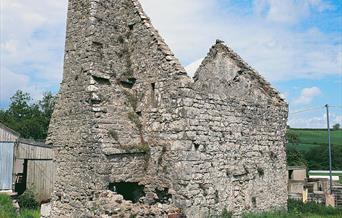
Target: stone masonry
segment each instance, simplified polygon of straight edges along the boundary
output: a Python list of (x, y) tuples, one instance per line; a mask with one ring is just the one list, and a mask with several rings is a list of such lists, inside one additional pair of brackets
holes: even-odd
[[(146, 16), (137, 0), (69, 0), (64, 72), (57, 104), (50, 124), (48, 142), (54, 146), (56, 168), (56, 181), (52, 198), (52, 217), (99, 217), (106, 213), (102, 206), (94, 208), (98, 201), (103, 201), (104, 192), (119, 183), (137, 184), (143, 188), (143, 194), (136, 203), (128, 201), (128, 205), (139, 208), (144, 204), (150, 209), (156, 205), (168, 205), (180, 208), (188, 218), (206, 217), (210, 214), (218, 214), (225, 209), (237, 215), (247, 211), (262, 211), (287, 207), (287, 177), (285, 145), (285, 135), (287, 116), (287, 104), (271, 86), (262, 77), (221, 41), (215, 43), (197, 71), (193, 79), (188, 77), (184, 69)], [(144, 217), (163, 217), (155, 214)], [(135, 215), (134, 210), (127, 217)]]

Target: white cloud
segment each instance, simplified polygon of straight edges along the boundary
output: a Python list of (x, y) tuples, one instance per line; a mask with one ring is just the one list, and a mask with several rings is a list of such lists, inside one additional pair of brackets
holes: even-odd
[(19, 74), (13, 72), (8, 69), (1, 67), (0, 70), (0, 98), (2, 101), (2, 103), (9, 103), (10, 97), (19, 89), (23, 90), (22, 91), (30, 93), (32, 98), (35, 100), (39, 99), (42, 97), (43, 91), (42, 87), (35, 85), (30, 83), (30, 79), (27, 75)]
[(294, 104), (310, 104), (313, 100), (316, 97), (322, 94), (321, 90), (317, 87), (312, 87), (310, 88), (306, 88), (302, 89), (300, 96), (296, 99), (294, 100)]
[(197, 70), (201, 64), (204, 59), (205, 58), (202, 58), (186, 66), (185, 68), (189, 76), (192, 77), (194, 76)]
[(336, 116), (333, 120), (332, 125), (337, 124), (337, 123), (341, 125), (342, 125), (342, 115), (338, 115), (340, 116)]
[(0, 39), (1, 67), (1, 105), (5, 105), (9, 101), (9, 97), (18, 89), (30, 92), (32, 97), (36, 99), (40, 97), (43, 91), (49, 90), (61, 81), (62, 73), (62, 66), (65, 32), (65, 28), (67, 0), (50, 1), (34, 0), (1, 0), (1, 5), (0, 9), (1, 17), (0, 31), (1, 35)]
[[(290, 113), (288, 124), (293, 128), (327, 128), (327, 117), (325, 112), (324, 114), (324, 110), (322, 107), (321, 114), (323, 115), (319, 116), (320, 115), (313, 116), (302, 114), (297, 114), (291, 115)], [(339, 123), (342, 125), (342, 114), (341, 116), (342, 111), (337, 111), (330, 113), (329, 118), (330, 116), (330, 125), (331, 129), (334, 124)]]
[(286, 92), (282, 93), (280, 93), (280, 97), (283, 98), (287, 103), (288, 101), (288, 93)]
[(221, 27), (219, 23), (217, 23), (217, 14), (219, 5), (216, 0), (211, 1), (205, 0), (165, 0), (161, 1), (151, 0), (141, 0), (142, 5), (147, 15), (151, 17), (153, 25), (158, 29), (160, 33), (166, 40), (168, 44), (182, 61), (184, 63), (189, 63), (202, 57), (206, 54), (208, 49), (218, 36), (216, 34)]
[(315, 117), (301, 118), (302, 117), (291, 118), (289, 119), (288, 124), (293, 128), (325, 128), (327, 127), (326, 122), (326, 118), (323, 116), (313, 116)]
[[(220, 8), (219, 1), (215, 0), (211, 1), (197, 0), (165, 0), (161, 1), (151, 0), (141, 0), (142, 4), (153, 23), (166, 40), (177, 56), (181, 61), (187, 65), (194, 66), (199, 59), (204, 57), (213, 43), (218, 38), (222, 39), (235, 50), (249, 63), (270, 81), (276, 81), (307, 78), (316, 79), (329, 75), (334, 75), (342, 73), (342, 61), (336, 61), (336, 57), (339, 57), (342, 47), (340, 35), (324, 33), (321, 30), (314, 28), (299, 31), (298, 28), (289, 28), (287, 24), (272, 22), (262, 16), (251, 14), (237, 13), (232, 9)], [(329, 6), (317, 0), (305, 0), (308, 10), (314, 7), (316, 12), (325, 9)], [(276, 1), (279, 2), (288, 2), (286, 1)], [(301, 19), (300, 15), (299, 17), (295, 19)], [(288, 0), (292, 2), (295, 0)]]
[[(284, 22), (273, 22), (276, 18), (272, 17), (275, 10), (279, 11), (280, 20), (292, 19), (282, 14), (294, 7), (294, 17), (298, 20), (310, 16), (310, 13), (322, 11), (331, 7), (320, 0), (302, 0), (305, 4), (294, 5), (298, 0), (277, 1), (273, 0), (255, 0), (255, 8), (259, 3), (258, 15), (245, 12), (243, 8), (237, 9), (230, 5), (234, 1), (204, 0), (141, 0), (142, 5), (154, 24), (180, 59), (186, 65), (195, 62), (187, 67), (192, 75), (195, 71), (200, 58), (205, 56), (210, 46), (219, 38), (224, 40), (263, 75), (269, 80), (274, 81), (303, 78), (318, 78), (342, 73), (341, 39), (339, 34), (322, 33), (319, 29), (299, 30), (295, 28), (291, 28)], [(63, 53), (65, 33), (65, 24), (67, 9), (67, 0), (2, 0), (0, 9), (1, 23), (0, 27), (1, 37), (0, 41), (1, 63), (9, 71), (1, 72), (3, 77), (9, 77), (13, 74), (5, 75), (9, 72), (24, 77), (27, 81), (25, 87), (17, 86), (17, 88), (34, 87), (45, 90), (57, 85), (61, 81)], [(288, 4), (281, 8), (279, 4)], [(227, 7), (222, 7), (223, 1)], [(298, 15), (300, 10), (303, 15)]]
[(254, 9), (257, 14), (262, 16), (266, 16), (268, 20), (277, 22), (286, 23), (290, 23), (290, 24), (299, 22), (303, 18), (309, 16), (313, 12), (317, 11), (319, 12), (332, 8), (329, 4), (320, 0), (281, 0), (283, 1), (275, 0), (254, 0)]
[(15, 41), (14, 40), (10, 40), (6, 42), (0, 44), (1, 48), (2, 51), (6, 53), (13, 53), (17, 52), (17, 46)]

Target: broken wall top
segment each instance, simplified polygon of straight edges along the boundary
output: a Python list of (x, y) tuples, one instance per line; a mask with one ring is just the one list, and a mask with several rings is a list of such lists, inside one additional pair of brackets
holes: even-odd
[(196, 72), (194, 78), (195, 83), (194, 84), (195, 89), (203, 92), (217, 94), (224, 98), (238, 98), (238, 99), (256, 102), (262, 101), (263, 102), (271, 101), (282, 105), (287, 103), (281, 98), (279, 93), (256, 71), (243, 60), (240, 56), (227, 46), (225, 45), (223, 41), (217, 40), (216, 44), (212, 46), (206, 58), (205, 58)]
[(151, 23), (149, 18), (144, 13), (140, 4), (137, 0), (128, 0), (108, 1), (93, 2), (92, 6), (91, 23), (90, 35), (93, 41), (97, 43), (98, 47), (98, 53), (102, 53), (102, 57), (94, 61), (94, 73), (98, 76), (109, 78), (116, 77), (114, 78), (124, 80), (133, 76), (139, 82), (149, 80), (149, 81), (176, 78), (186, 76), (186, 72), (160, 35)]

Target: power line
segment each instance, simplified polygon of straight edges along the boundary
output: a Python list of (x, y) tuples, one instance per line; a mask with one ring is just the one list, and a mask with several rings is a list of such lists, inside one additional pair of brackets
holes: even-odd
[(329, 104), (329, 107), (340, 108), (342, 108), (342, 106), (330, 106)]
[[(293, 115), (291, 114), (296, 114), (304, 112), (317, 110), (322, 109), (325, 107), (323, 106), (319, 107), (313, 107), (305, 109), (300, 110), (293, 112), (289, 113), (289, 114)], [(331, 107), (336, 108), (342, 108), (342, 106), (336, 105), (332, 105), (330, 106), (329, 104), (330, 109)]]
[(325, 108), (321, 106), (322, 107), (317, 107), (309, 108), (297, 111), (290, 113), (288, 114), (296, 114), (304, 112), (317, 110)]

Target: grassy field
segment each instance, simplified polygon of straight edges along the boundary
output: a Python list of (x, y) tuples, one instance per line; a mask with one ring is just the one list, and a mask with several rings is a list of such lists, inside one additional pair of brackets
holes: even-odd
[(290, 143), (286, 146), (289, 148), (295, 148), (299, 151), (306, 152), (313, 148), (318, 147), (320, 146), (317, 144), (305, 144), (301, 143), (297, 144), (292, 144)]
[(270, 212), (259, 214), (247, 214), (242, 217), (245, 218), (341, 218), (342, 216), (342, 209), (340, 209), (328, 207), (311, 202), (304, 204), (303, 202), (294, 200), (289, 200), (288, 203), (288, 211), (278, 211)]
[(0, 218), (39, 218), (40, 216), (39, 210), (32, 210), (22, 209), (19, 214), (17, 214), (15, 209), (12, 204), (12, 202), (9, 196), (4, 194), (0, 194)]
[[(335, 208), (329, 207), (311, 202), (304, 204), (302, 201), (290, 200), (289, 199), (287, 211), (285, 210), (274, 211), (261, 213), (243, 213), (241, 217), (244, 218), (342, 218), (342, 208)], [(226, 209), (222, 211), (221, 215), (215, 216), (208, 216), (208, 218), (233, 218), (232, 213), (229, 213)]]
[[(308, 168), (308, 170), (329, 170), (328, 149), (328, 135), (327, 130), (321, 129), (291, 129), (287, 131), (292, 137), (287, 136), (294, 143), (290, 143), (287, 145), (288, 151), (290, 153), (288, 161), (293, 165), (300, 164), (304, 163)], [(342, 130), (331, 130), (331, 138), (333, 161), (333, 170), (342, 170)], [(299, 156), (295, 152), (295, 150), (299, 152)], [(299, 161), (296, 161), (298, 157)]]
[[(327, 130), (304, 129), (303, 129), (291, 129), (290, 131), (294, 133), (298, 136), (299, 142), (300, 143), (294, 144), (289, 143), (287, 146), (290, 148), (295, 148), (300, 151), (305, 152), (309, 151), (311, 149), (319, 146), (320, 145), (327, 145), (328, 143), (328, 135)], [(342, 130), (333, 130), (335, 131), (331, 131), (331, 143), (334, 145), (341, 145), (342, 147)]]
[[(301, 145), (321, 145), (328, 144), (328, 135), (327, 130), (323, 130), (305, 129), (290, 129), (292, 130), (289, 130), (294, 132), (298, 135), (299, 139)], [(342, 147), (342, 130), (334, 130), (332, 131), (331, 132), (331, 143), (335, 145), (341, 145)]]

